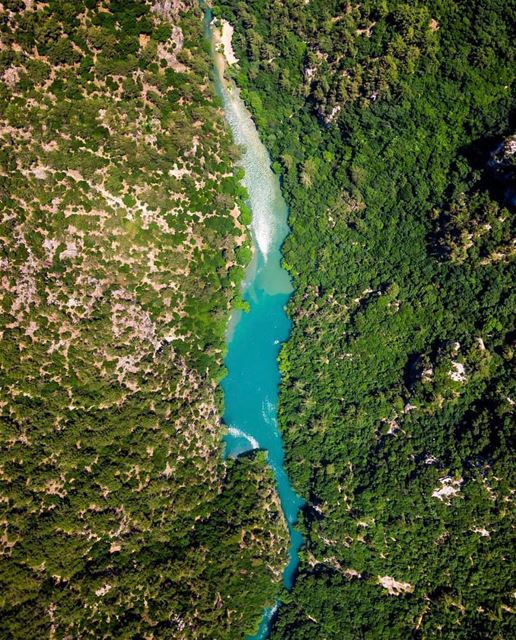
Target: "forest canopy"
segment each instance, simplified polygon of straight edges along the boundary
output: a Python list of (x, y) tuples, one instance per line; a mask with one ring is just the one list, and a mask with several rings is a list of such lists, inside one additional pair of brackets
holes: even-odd
[(514, 47), (515, 3), (495, 0), (406, 2), (394, 0), (353, 3), (342, 0), (248, 0), (218, 0), (216, 11), (236, 27), (232, 45), (241, 65), (233, 72), (269, 150), (289, 205), (291, 233), (284, 245), (284, 259), (296, 287), (289, 306), (294, 329), (281, 354), (280, 423), (285, 441), (288, 471), (298, 492), (307, 500), (302, 519), (306, 540), (299, 573), (292, 593), (285, 593), (271, 632), (273, 640), (384, 638), (504, 638), (514, 636), (513, 506), (514, 344), (514, 216), (515, 198)]

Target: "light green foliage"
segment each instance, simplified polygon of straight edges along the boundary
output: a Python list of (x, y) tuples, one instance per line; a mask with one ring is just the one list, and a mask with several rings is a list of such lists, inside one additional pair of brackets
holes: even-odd
[(2, 47), (0, 51), (0, 230), (1, 308), (0, 381), (0, 637), (5, 638), (171, 638), (175, 640), (243, 638), (258, 623), (263, 607), (273, 603), (286, 557), (287, 534), (270, 473), (262, 457), (223, 462), (218, 382), (223, 375), (224, 328), (248, 257), (246, 230), (233, 214), (246, 198), (233, 167), (237, 156), (208, 80), (210, 61), (202, 44), (202, 15), (196, 3), (153, 3), (135, 0), (69, 2), (50, 0), (45, 3), (2, 2), (0, 13)]

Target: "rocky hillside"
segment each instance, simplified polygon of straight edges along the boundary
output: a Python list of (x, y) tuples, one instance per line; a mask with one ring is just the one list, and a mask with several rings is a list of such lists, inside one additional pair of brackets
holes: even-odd
[(216, 105), (208, 77), (210, 62), (203, 43), (201, 15), (195, 2), (124, 0), (74, 2), (6, 0), (0, 4), (0, 266), (1, 272), (0, 589), (0, 636), (7, 638), (242, 638), (273, 598), (286, 554), (286, 531), (264, 458), (224, 463), (221, 454), (220, 400), (216, 385), (221, 376), (224, 327), (243, 272), (247, 238), (238, 209), (245, 195), (234, 174), (235, 149)]

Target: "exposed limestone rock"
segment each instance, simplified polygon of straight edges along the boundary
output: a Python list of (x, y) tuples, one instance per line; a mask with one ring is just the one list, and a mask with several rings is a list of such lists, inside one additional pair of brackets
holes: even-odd
[(456, 479), (449, 477), (444, 477), (440, 479), (441, 486), (435, 489), (432, 493), (432, 497), (438, 498), (439, 500), (449, 502), (450, 498), (457, 497), (460, 493), (460, 488), (463, 482), (462, 478)]
[(407, 582), (401, 582), (396, 580), (392, 577), (388, 576), (378, 576), (378, 580), (379, 584), (388, 591), (389, 595), (393, 595), (398, 596), (404, 593), (411, 593), (414, 589), (413, 585)]

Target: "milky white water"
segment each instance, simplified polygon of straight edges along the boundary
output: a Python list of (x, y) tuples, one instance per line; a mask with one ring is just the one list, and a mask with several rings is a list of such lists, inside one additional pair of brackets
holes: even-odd
[(278, 201), (283, 202), (278, 181), (270, 181), (271, 172), (269, 155), (260, 140), (254, 123), (248, 111), (242, 108), (242, 101), (236, 88), (231, 86), (227, 89), (225, 104), (225, 115), (234, 135), (234, 139), (237, 144), (245, 145), (246, 151), (241, 163), (248, 177), (252, 178), (244, 179), (244, 183), (249, 193), (249, 198), (252, 211), (252, 231), (258, 247), (263, 256), (267, 258), (277, 235), (284, 237), (286, 230), (286, 220), (278, 217), (275, 213), (278, 208)]

